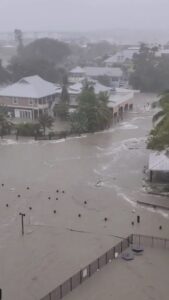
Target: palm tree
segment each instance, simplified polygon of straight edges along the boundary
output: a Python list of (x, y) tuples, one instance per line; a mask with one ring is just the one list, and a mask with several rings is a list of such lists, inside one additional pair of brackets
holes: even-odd
[(100, 93), (98, 96), (98, 105), (97, 112), (98, 124), (98, 128), (99, 126), (101, 131), (107, 127), (109, 127), (112, 119), (112, 115), (109, 108), (108, 107), (108, 94), (106, 93)]
[(46, 128), (49, 128), (49, 130), (52, 126), (54, 121), (53, 118), (46, 113), (42, 114), (39, 118), (39, 122), (40, 126), (43, 128), (44, 136), (46, 132)]

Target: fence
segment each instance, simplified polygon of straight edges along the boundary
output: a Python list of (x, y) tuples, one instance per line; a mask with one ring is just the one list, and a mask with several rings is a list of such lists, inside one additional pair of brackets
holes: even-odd
[(91, 263), (82, 269), (63, 283), (45, 297), (40, 300), (59, 300), (61, 299), (70, 292), (85, 281), (87, 279), (93, 275), (96, 272), (114, 259), (125, 250), (131, 245), (129, 244), (139, 244), (150, 247), (157, 247), (169, 249), (169, 239), (160, 238), (156, 237), (136, 234), (133, 234), (124, 239), (115, 246), (102, 255)]
[(43, 298), (40, 300), (59, 300), (61, 299), (70, 292), (85, 281), (86, 279), (90, 277), (96, 272), (114, 259), (125, 250), (128, 248), (133, 241), (133, 235), (131, 235), (124, 239), (115, 246), (102, 255), (91, 263), (82, 269), (67, 280), (59, 286), (53, 291)]
[(162, 238), (150, 236), (135, 234), (133, 236), (133, 243), (136, 244), (137, 244), (149, 247), (164, 248), (169, 249), (169, 239)]

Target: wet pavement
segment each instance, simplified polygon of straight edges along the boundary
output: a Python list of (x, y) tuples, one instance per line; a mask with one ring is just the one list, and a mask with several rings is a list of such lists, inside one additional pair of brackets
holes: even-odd
[[(103, 132), (55, 141), (30, 141), (23, 140), (17, 141), (6, 139), (0, 142), (0, 246), (0, 285), (4, 287), (6, 295), (5, 299), (28, 300), (39, 299), (50, 291), (80, 268), (117, 243), (118, 239), (112, 236), (122, 237), (134, 232), (164, 237), (169, 237), (169, 217), (167, 211), (137, 205), (138, 200), (147, 199), (154, 196), (146, 194), (143, 187), (143, 167), (147, 164), (149, 152), (146, 148), (146, 138), (152, 126), (152, 119), (153, 111), (145, 103), (155, 101), (154, 95), (137, 94), (134, 100), (134, 110), (126, 117), (124, 121), (112, 128)], [(21, 237), (21, 221), (20, 212), (25, 213), (25, 236)], [(137, 214), (141, 222), (137, 225)], [(161, 225), (163, 230), (158, 230)], [(162, 200), (158, 195), (157, 199)]]

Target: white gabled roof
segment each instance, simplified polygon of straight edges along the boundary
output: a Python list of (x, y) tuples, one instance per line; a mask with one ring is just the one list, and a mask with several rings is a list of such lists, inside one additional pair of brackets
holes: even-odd
[(162, 152), (152, 152), (149, 157), (149, 170), (152, 171), (160, 171), (169, 172), (169, 157), (167, 156), (165, 151), (160, 151)]
[(58, 93), (62, 92), (61, 91), (60, 87), (59, 87), (54, 84), (47, 81), (36, 75), (35, 76), (25, 77), (20, 80), (17, 82), (5, 88), (0, 91), (0, 96), (17, 97), (36, 98), (40, 98), (44, 97)]
[[(108, 87), (105, 86), (96, 81), (92, 83), (94, 84), (93, 85), (95, 93), (98, 94), (102, 92), (111, 92), (112, 88)], [(79, 82), (75, 84), (70, 86), (69, 89), (69, 94), (80, 94), (82, 91), (84, 84), (83, 86), (83, 82)]]
[(69, 72), (74, 74), (75, 73), (80, 74), (84, 74), (84, 72), (83, 68), (82, 68), (78, 66), (76, 67)]

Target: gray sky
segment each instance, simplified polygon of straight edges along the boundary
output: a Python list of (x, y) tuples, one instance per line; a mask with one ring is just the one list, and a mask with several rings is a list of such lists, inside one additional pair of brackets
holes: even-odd
[(0, 31), (14, 30), (15, 28), (19, 28), (23, 30), (47, 30), (80, 31), (102, 29), (124, 28), (131, 29), (164, 29), (169, 30), (169, 19), (168, 15), (169, 9), (169, 0), (0, 0)]

